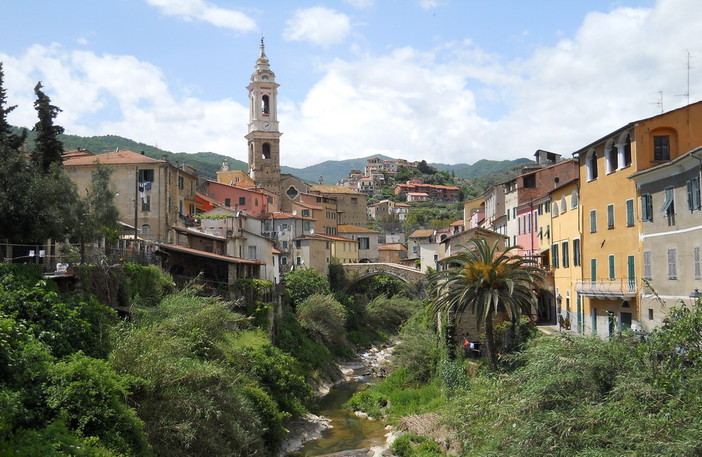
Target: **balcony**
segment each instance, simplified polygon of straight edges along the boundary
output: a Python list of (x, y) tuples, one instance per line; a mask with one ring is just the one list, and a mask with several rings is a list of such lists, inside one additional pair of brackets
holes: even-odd
[(635, 278), (630, 278), (620, 279), (600, 279), (592, 281), (576, 281), (575, 289), (579, 293), (584, 296), (615, 300), (620, 299), (632, 298), (637, 296), (638, 292), (637, 282)]

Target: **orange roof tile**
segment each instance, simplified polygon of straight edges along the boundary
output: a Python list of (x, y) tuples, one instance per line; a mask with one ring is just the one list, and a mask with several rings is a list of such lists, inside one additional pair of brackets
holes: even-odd
[(365, 227), (350, 225), (340, 224), (342, 225), (337, 225), (337, 232), (342, 233), (377, 233), (379, 232)]
[(81, 156), (70, 158), (64, 161), (64, 166), (69, 166), (92, 165), (96, 160), (102, 164), (140, 164), (147, 163), (152, 164), (161, 163), (165, 163), (165, 161), (156, 159), (128, 150), (120, 150), (99, 155), (92, 156)]

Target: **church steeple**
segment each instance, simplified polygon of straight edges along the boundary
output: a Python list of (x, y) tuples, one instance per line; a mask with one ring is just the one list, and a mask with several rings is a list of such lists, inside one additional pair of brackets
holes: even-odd
[(250, 107), (247, 139), (249, 152), (249, 173), (251, 178), (262, 187), (280, 196), (280, 135), (277, 114), (277, 90), (279, 86), (275, 81), (275, 74), (271, 71), (269, 61), (265, 53), (265, 45), (262, 37), (260, 45), (260, 52), (255, 64), (255, 68), (248, 86)]

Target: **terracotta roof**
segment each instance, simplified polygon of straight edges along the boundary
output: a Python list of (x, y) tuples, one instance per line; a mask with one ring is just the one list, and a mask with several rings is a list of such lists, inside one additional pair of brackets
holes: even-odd
[(405, 251), (407, 250), (403, 244), (399, 243), (385, 243), (387, 244), (382, 244), (378, 246), (378, 250), (381, 251), (381, 250), (388, 251)]
[(226, 237), (220, 235), (216, 235), (201, 231), (188, 228), (174, 226), (172, 227), (174, 231), (182, 233), (186, 233), (201, 237), (214, 239), (222, 241), (226, 241)]
[(365, 195), (361, 193), (353, 190), (352, 189), (334, 185), (326, 185), (314, 184), (310, 186), (311, 191), (316, 191), (322, 193), (331, 194), (336, 193), (358, 195)]
[(423, 238), (431, 236), (434, 234), (434, 230), (430, 229), (418, 229), (413, 232), (413, 233), (409, 235), (409, 238)]
[(424, 196), (428, 197), (429, 195), (427, 193), (421, 192), (410, 192), (406, 194), (412, 196)]
[(460, 226), (464, 225), (464, 221), (462, 220), (458, 220), (450, 224), (450, 226)]
[(350, 238), (334, 235), (321, 234), (317, 236), (320, 236), (331, 240), (338, 241), (353, 242), (357, 242), (357, 240), (354, 240)]
[(281, 251), (275, 248), (272, 248), (272, 253), (275, 254), (281, 254)]
[(168, 244), (156, 244), (161, 249), (170, 250), (183, 253), (190, 254), (215, 260), (225, 261), (229, 263), (250, 264), (262, 265), (266, 263), (258, 260), (252, 260), (233, 257), (216, 254), (176, 245)]
[(337, 232), (342, 233), (377, 233), (379, 232), (365, 227), (350, 225), (340, 224), (342, 225), (337, 225)]
[(99, 155), (81, 156), (69, 158), (63, 162), (65, 166), (92, 165), (96, 160), (102, 164), (141, 164), (146, 163), (150, 164), (165, 163), (165, 161), (156, 159), (128, 150), (120, 150)]
[(400, 202), (395, 204), (396, 207), (410, 207), (412, 206), (406, 203), (405, 203)]
[(298, 214), (294, 215), (288, 212), (277, 212), (273, 213), (269, 213), (266, 219), (297, 219), (304, 220), (315, 221), (318, 219), (311, 217), (304, 217)]

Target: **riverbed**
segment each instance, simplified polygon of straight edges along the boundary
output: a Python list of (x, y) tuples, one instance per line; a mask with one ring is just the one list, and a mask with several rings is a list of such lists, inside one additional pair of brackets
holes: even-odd
[(309, 457), (322, 456), (356, 450), (375, 450), (377, 455), (387, 446), (391, 432), (381, 420), (373, 420), (344, 407), (345, 402), (357, 391), (370, 381), (384, 374), (384, 366), (392, 352), (392, 346), (385, 346), (381, 348), (373, 348), (360, 354), (356, 360), (340, 365), (345, 380), (331, 387), (328, 393), (321, 397), (305, 424), (300, 424), (305, 431), (304, 436), (312, 439), (299, 439), (293, 446), (297, 445), (304, 440), (301, 447), (284, 455), (291, 457)]

